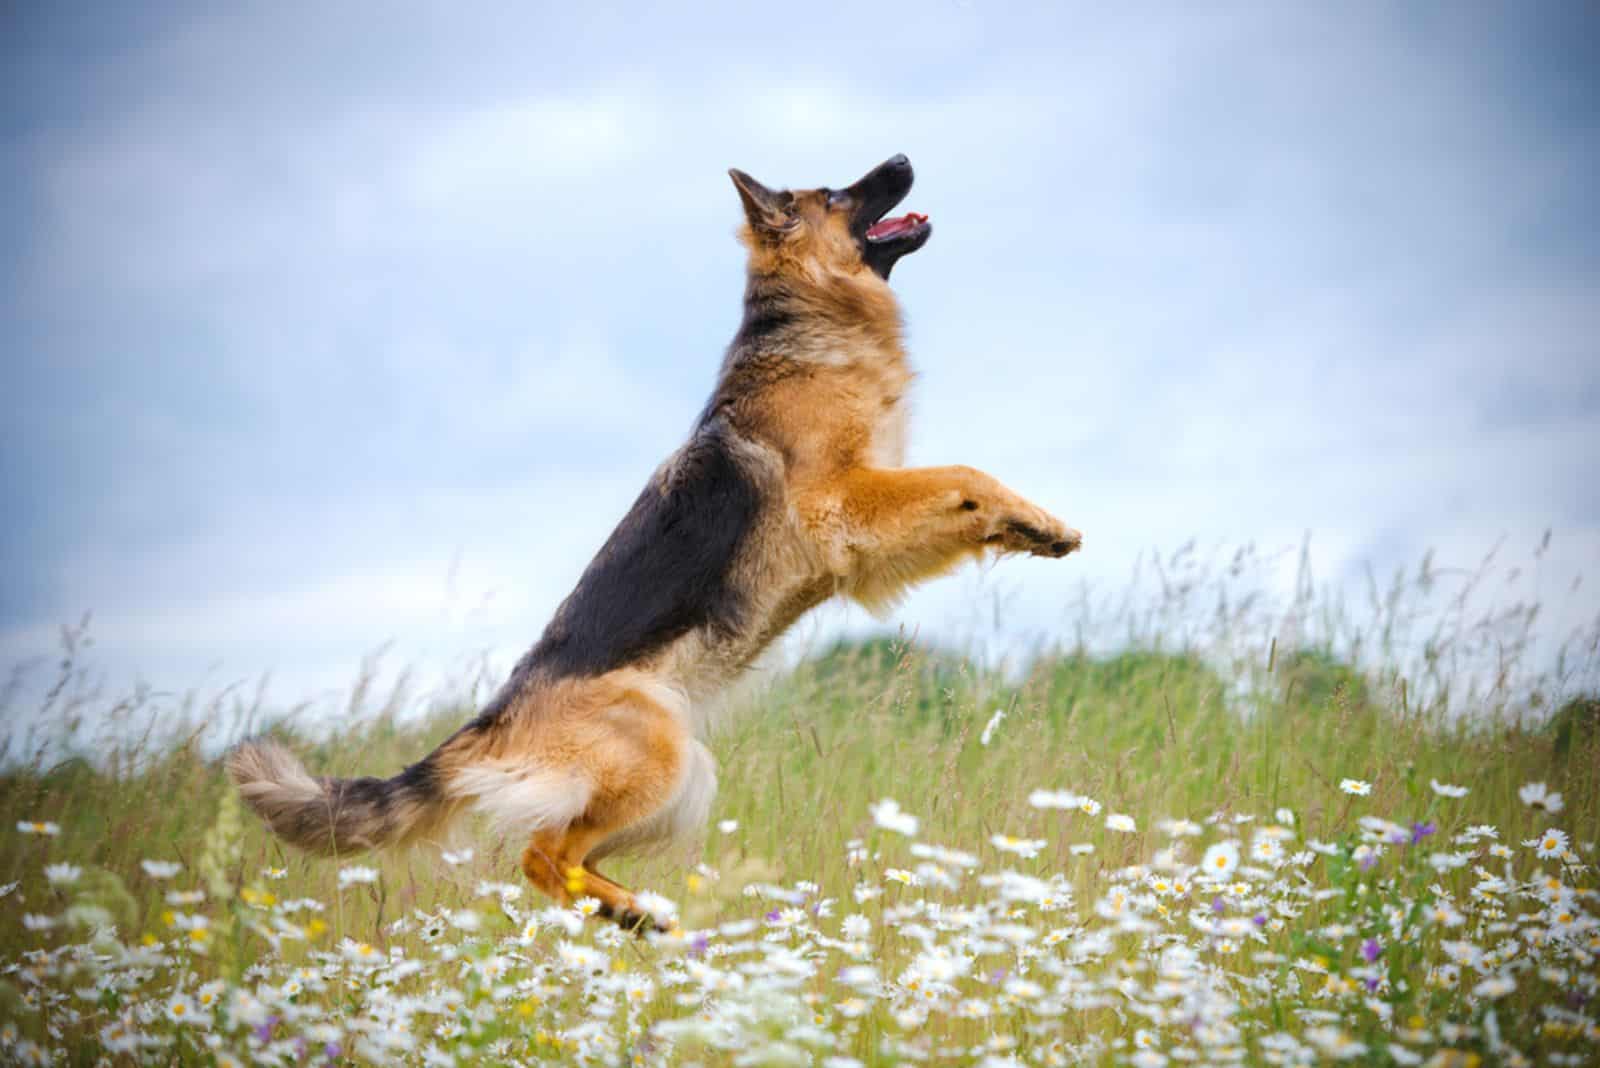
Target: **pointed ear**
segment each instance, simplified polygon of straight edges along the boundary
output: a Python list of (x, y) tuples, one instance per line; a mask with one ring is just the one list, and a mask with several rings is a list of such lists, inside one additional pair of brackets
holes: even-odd
[(759, 231), (776, 232), (789, 228), (790, 220), (784, 207), (782, 195), (769, 189), (745, 172), (734, 168), (728, 172), (741, 199), (749, 225)]

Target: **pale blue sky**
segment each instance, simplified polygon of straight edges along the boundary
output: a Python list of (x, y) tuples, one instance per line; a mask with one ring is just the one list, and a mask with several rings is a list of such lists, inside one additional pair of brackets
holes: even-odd
[[(1446, 563), (1471, 564), (1501, 537), (1521, 557), (1553, 526), (1545, 593), (1600, 564), (1600, 242), (1593, 191), (1600, 186), (1600, 22), (1592, 5), (1030, 5), (933, 2), (871, 8), (810, 2), (772, 7), (372, 4), (18, 6), (0, 13), (0, 398), (0, 474), (8, 513), (1, 531), (0, 662), (48, 654), (57, 624), (94, 611), (98, 662), (116, 682), (139, 676), (169, 690), (272, 673), (285, 704), (347, 682), (363, 652), (393, 638), (392, 660), (439, 671), (480, 649), (508, 658), (530, 642), (638, 488), (693, 420), (738, 317), (742, 266), (729, 165), (776, 185), (842, 184), (895, 151), (910, 155), (920, 177), (906, 206), (933, 216), (934, 240), (895, 272), (919, 369), (912, 460), (984, 466), (1087, 532), (1081, 559), (1010, 562), (931, 587), (893, 617), (932, 635), (968, 634), (989, 591), (1004, 589), (1010, 630), (1045, 638), (1070, 629), (1077, 582), (1121, 583), (1139, 549), (1253, 542), (1271, 552), (1309, 533), (1324, 578), (1413, 562), (1432, 546)], [(1585, 593), (1558, 606), (1560, 620), (1593, 618), (1597, 600)], [(826, 626), (866, 622), (835, 611)]]

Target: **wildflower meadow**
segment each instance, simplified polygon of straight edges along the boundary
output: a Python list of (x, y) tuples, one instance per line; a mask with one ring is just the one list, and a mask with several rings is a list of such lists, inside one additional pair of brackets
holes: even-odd
[[(1600, 707), (1573, 681), (1592, 677), (1594, 646), (1578, 644), (1560, 665), (1473, 676), (1474, 650), (1511, 648), (1504, 628), (1446, 616), (1419, 641), (1398, 640), (1380, 601), (1365, 630), (1327, 616), (1287, 641), (1280, 611), (1241, 598), (1215, 609), (1218, 575), (1196, 581), (1194, 606), (1112, 610), (1118, 642), (1045, 647), (1020, 667), (990, 667), (897, 638), (844, 644), (805, 658), (751, 689), (711, 725), (722, 790), (699, 851), (619, 862), (613, 872), (670, 931), (636, 936), (596, 918), (591, 898), (563, 907), (539, 897), (516, 871), (520, 847), (473, 826), (403, 853), (316, 860), (283, 851), (241, 806), (220, 772), (220, 746), (243, 729), (273, 729), (320, 773), (392, 773), (458, 724), (471, 699), (406, 717), (403, 696), (321, 732), (230, 697), (190, 709), (185, 732), (135, 731), (141, 699), (123, 704), (113, 725), (30, 749), (12, 739), (0, 810), (0, 1059), (21, 1064), (335, 1065), (340, 1064), (1007, 1065), (1221, 1063), (1600, 1064), (1600, 921), (1595, 842), (1600, 833)], [(78, 722), (70, 684), (48, 697), (58, 722)]]

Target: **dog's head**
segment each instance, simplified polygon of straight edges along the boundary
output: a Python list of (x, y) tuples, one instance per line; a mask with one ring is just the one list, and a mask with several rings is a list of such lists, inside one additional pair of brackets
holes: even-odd
[(913, 184), (913, 170), (907, 157), (897, 154), (848, 187), (837, 189), (823, 188), (798, 191), (772, 190), (739, 169), (729, 170), (744, 207), (747, 225), (744, 235), (755, 260), (827, 275), (872, 273), (885, 281), (899, 258), (921, 248), (932, 233), (927, 216), (914, 213), (888, 219), (884, 216), (904, 198)]

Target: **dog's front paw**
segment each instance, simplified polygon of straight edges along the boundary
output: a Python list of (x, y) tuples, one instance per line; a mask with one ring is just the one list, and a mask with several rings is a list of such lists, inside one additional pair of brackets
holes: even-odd
[(987, 540), (998, 544), (1003, 550), (1053, 558), (1063, 557), (1081, 547), (1082, 534), (1042, 510), (1035, 509), (1029, 512), (1010, 516), (1001, 521), (999, 530)]

